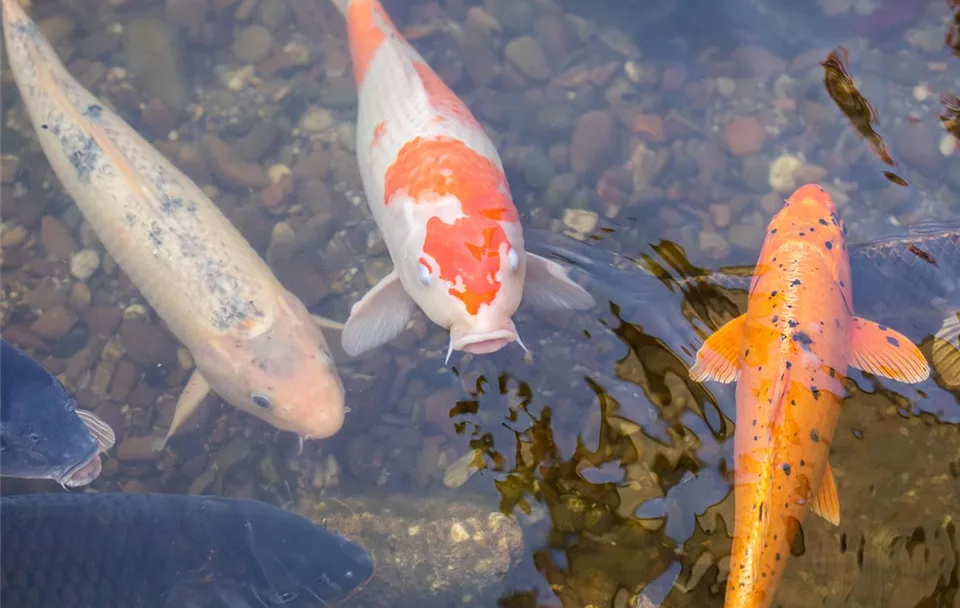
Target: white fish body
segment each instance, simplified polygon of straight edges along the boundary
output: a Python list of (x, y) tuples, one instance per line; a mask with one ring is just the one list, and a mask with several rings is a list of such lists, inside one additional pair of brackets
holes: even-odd
[(383, 236), (395, 269), (354, 305), (341, 337), (346, 353), (355, 355), (387, 342), (403, 330), (417, 305), (435, 323), (451, 331), (450, 350), (489, 353), (519, 339), (512, 317), (522, 300), (540, 310), (588, 309), (595, 303), (591, 296), (567, 276), (559, 264), (525, 252), (522, 229), (498, 153), (486, 133), (464, 103), (452, 92), (399, 32), (377, 0), (331, 0), (345, 16), (358, 91), (357, 158), (370, 210)]
[(199, 188), (125, 122), (80, 85), (65, 69), (55, 52), (16, 0), (2, 0), (7, 58), (43, 151), (61, 182), (107, 250), (178, 339), (191, 351), (197, 368), (180, 398), (168, 438), (212, 389), (231, 404), (279, 427), (312, 439), (331, 436), (343, 425), (344, 391), (318, 323), (297, 298), (285, 290), (262, 259)]

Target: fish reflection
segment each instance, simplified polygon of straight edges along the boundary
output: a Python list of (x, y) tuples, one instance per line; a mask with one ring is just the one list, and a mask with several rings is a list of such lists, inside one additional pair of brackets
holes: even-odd
[[(824, 85), (829, 95), (848, 119), (856, 131), (868, 142), (882, 162), (896, 168), (897, 164), (891, 157), (882, 137), (875, 131), (874, 126), (878, 119), (875, 107), (858, 90), (846, 67), (848, 52), (845, 48), (841, 47), (830, 52), (827, 58), (821, 65), (824, 69)], [(902, 177), (885, 170), (884, 174), (891, 182), (905, 187), (907, 183)]]

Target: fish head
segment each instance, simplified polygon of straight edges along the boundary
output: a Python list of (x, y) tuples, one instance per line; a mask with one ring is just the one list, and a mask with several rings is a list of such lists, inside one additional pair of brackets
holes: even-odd
[(93, 481), (99, 473), (99, 469), (90, 475), (99, 463), (100, 446), (76, 412), (76, 403), (60, 382), (36, 361), (3, 339), (0, 360), (2, 375), (0, 386), (0, 466), (3, 476), (39, 479), (52, 479), (65, 486), (77, 486)]
[(267, 324), (247, 333), (236, 333), (211, 339), (196, 349), (195, 356), (198, 368), (210, 387), (230, 404), (258, 417), (279, 429), (294, 432), (306, 439), (320, 439), (332, 436), (342, 427), (345, 415), (344, 390), (327, 343), (321, 331), (302, 303), (291, 294), (285, 293), (276, 315)]
[(246, 524), (246, 544), (258, 566), (260, 576), (246, 576), (246, 583), (265, 606), (318, 606), (335, 605), (354, 593), (374, 575), (374, 566), (371, 556), (364, 548), (294, 513), (273, 511), (268, 515), (248, 518)]
[(785, 245), (792, 247), (802, 246), (816, 248), (837, 280), (849, 285), (849, 270), (848, 255), (845, 242), (846, 228), (837, 211), (837, 207), (828, 192), (818, 184), (805, 184), (796, 190), (785, 202), (784, 206), (773, 218), (768, 226), (766, 239), (760, 255), (761, 264), (767, 263), (775, 257), (775, 252)]
[(424, 230), (412, 233), (410, 251), (415, 252), (397, 269), (404, 287), (418, 305), (432, 321), (450, 331), (450, 352), (457, 350), (478, 354), (492, 353), (519, 339), (512, 317), (520, 305), (526, 269), (526, 259), (522, 231), (518, 222), (502, 221), (492, 218), (434, 216), (425, 222)]

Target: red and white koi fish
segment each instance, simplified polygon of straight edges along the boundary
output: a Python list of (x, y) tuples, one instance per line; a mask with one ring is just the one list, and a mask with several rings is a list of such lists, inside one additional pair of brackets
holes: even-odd
[(277, 428), (297, 433), (301, 439), (330, 437), (342, 427), (345, 413), (344, 390), (318, 322), (298, 299), (286, 290), (261, 258), (203, 191), (118, 116), (74, 79), (17, 0), (2, 0), (6, 57), (41, 146), (55, 174), (113, 258), (178, 339), (189, 349), (197, 367), (181, 394), (167, 437), (172, 436), (211, 390), (232, 405), (258, 417)]
[(353, 306), (342, 335), (343, 349), (352, 356), (384, 344), (404, 330), (417, 304), (433, 322), (451, 331), (447, 360), (454, 349), (474, 353), (491, 353), (514, 341), (522, 345), (512, 318), (522, 300), (540, 310), (586, 309), (594, 305), (593, 297), (569, 278), (559, 264), (525, 252), (522, 230), (498, 153), (473, 114), (398, 31), (378, 0), (331, 0), (346, 18), (355, 79), (358, 87), (357, 156), (367, 200), (394, 263), (394, 269)]
[(726, 323), (703, 344), (689, 373), (695, 381), (737, 382), (736, 401), (737, 417), (734, 441), (735, 520), (732, 556), (724, 606), (728, 608), (762, 608), (770, 606), (790, 553), (790, 546), (810, 509), (835, 525), (839, 523), (839, 505), (835, 481), (827, 459), (845, 392), (844, 381), (848, 366), (902, 382), (917, 383), (929, 377), (929, 366), (919, 349), (907, 338), (888, 327), (854, 316), (849, 262), (843, 224), (829, 195), (819, 185), (809, 184), (797, 189), (770, 223), (751, 285), (746, 313)]

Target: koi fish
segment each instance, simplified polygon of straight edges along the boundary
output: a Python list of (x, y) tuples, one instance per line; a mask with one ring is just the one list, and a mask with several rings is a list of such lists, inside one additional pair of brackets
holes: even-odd
[(344, 391), (317, 318), (312, 318), (303, 304), (283, 287), (267, 265), (199, 187), (69, 74), (50, 45), (16, 0), (2, 0), (7, 58), (25, 106), (49, 164), (106, 249), (177, 338), (189, 349), (197, 366), (178, 400), (168, 440), (212, 390), (232, 405), (258, 417), (277, 428), (298, 433), (301, 439), (330, 437), (342, 427), (344, 416)]
[(920, 350), (905, 336), (887, 327), (854, 315), (850, 268), (844, 226), (829, 195), (819, 185), (807, 184), (797, 189), (770, 223), (750, 287), (747, 311), (719, 328), (701, 347), (689, 374), (694, 381), (736, 382), (736, 425), (734, 438), (735, 526), (725, 608), (761, 608), (770, 606), (790, 553), (790, 546), (810, 510), (837, 526), (840, 516), (836, 485), (828, 457), (845, 391), (845, 375), (849, 366), (904, 383), (920, 383), (929, 377), (930, 368)]
[(385, 343), (403, 331), (418, 305), (429, 319), (450, 331), (447, 361), (454, 350), (479, 354), (494, 352), (515, 341), (523, 347), (512, 318), (522, 300), (540, 311), (590, 309), (594, 298), (570, 278), (558, 263), (525, 252), (521, 226), (497, 150), (469, 109), (404, 38), (377, 0), (331, 0), (345, 17), (355, 79), (358, 88), (357, 157), (365, 193), (394, 265), (393, 270), (353, 305), (341, 337), (345, 353), (354, 356)]
[(90, 411), (78, 409), (75, 401), (60, 382), (37, 361), (5, 340), (0, 338), (0, 476), (27, 479), (53, 479), (65, 487), (78, 487), (88, 485), (98, 478), (102, 470), (101, 453), (106, 453), (115, 444), (115, 433), (107, 423)]

